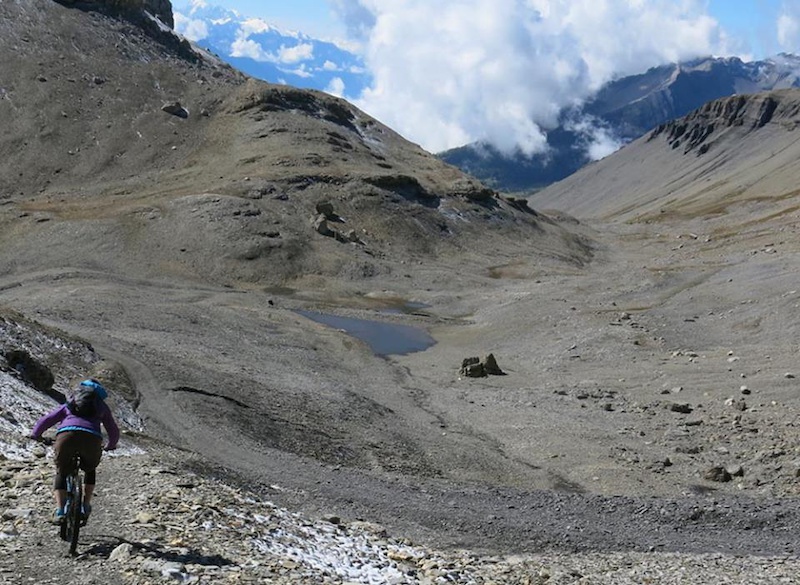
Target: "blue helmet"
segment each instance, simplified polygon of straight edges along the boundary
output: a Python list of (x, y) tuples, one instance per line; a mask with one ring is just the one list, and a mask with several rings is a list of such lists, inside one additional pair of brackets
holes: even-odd
[(88, 379), (81, 382), (80, 383), (81, 386), (85, 386), (93, 388), (97, 396), (104, 400), (108, 397), (108, 393), (106, 389), (100, 383), (93, 379)]

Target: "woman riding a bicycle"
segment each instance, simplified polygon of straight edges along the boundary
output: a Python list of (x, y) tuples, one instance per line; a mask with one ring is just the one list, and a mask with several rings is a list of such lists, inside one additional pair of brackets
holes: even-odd
[(60, 422), (54, 446), (56, 469), (54, 492), (57, 508), (54, 514), (54, 522), (61, 523), (65, 517), (66, 479), (76, 455), (80, 456), (81, 468), (85, 473), (83, 511), (83, 517), (87, 519), (91, 511), (91, 503), (96, 481), (96, 469), (102, 457), (103, 445), (102, 424), (108, 435), (108, 442), (105, 449), (109, 451), (116, 448), (119, 438), (119, 429), (109, 408), (105, 401), (108, 395), (106, 390), (96, 379), (86, 379), (76, 386), (69, 401), (40, 418), (34, 426), (30, 434), (31, 438), (39, 441), (43, 432)]

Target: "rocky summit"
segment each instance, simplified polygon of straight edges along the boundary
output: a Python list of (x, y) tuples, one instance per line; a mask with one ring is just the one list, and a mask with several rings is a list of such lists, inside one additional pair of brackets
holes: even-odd
[[(798, 464), (796, 340), (797, 186), (794, 138), (799, 98), (792, 90), (712, 102), (529, 199), (502, 196), (414, 145), (352, 105), (328, 95), (254, 81), (172, 33), (164, 3), (14, 1), (0, 3), (0, 154), (0, 550), (0, 579), (12, 583), (629, 583), (789, 583), (797, 572)], [(66, 556), (51, 524), (51, 451), (24, 436), (84, 376), (95, 376), (111, 389), (110, 403), (125, 432), (120, 451), (105, 456), (100, 468), (96, 505), (73, 559)]]

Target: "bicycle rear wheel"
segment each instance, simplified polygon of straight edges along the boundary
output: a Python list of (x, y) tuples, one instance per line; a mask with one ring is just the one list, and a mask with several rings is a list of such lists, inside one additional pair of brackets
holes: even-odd
[(61, 520), (59, 527), (59, 534), (61, 539), (68, 542), (71, 540), (71, 533), (69, 519), (69, 514), (73, 507), (74, 474), (70, 473), (65, 479), (66, 485), (66, 498), (64, 502), (64, 509), (65, 515)]
[(67, 477), (67, 488), (66, 517), (61, 527), (61, 537), (69, 543), (69, 554), (74, 555), (76, 551), (79, 537), (82, 513), (83, 488), (81, 474), (77, 471)]

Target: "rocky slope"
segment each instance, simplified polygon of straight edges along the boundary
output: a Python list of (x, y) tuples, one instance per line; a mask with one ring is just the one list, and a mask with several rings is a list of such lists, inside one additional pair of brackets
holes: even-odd
[(713, 101), (682, 118), (663, 124), (607, 161), (593, 165), (534, 197), (531, 201), (537, 207), (555, 207), (582, 217), (599, 217), (616, 220), (643, 221), (680, 217), (688, 219), (705, 217), (712, 223), (718, 219), (730, 220), (738, 217), (750, 223), (777, 219), (781, 215), (791, 216), (796, 195), (794, 162), (800, 153), (794, 130), (800, 122), (800, 90), (786, 90), (749, 96), (736, 96)]
[[(172, 276), (222, 284), (241, 281), (279, 286), (300, 275), (382, 270), (397, 260), (391, 253), (433, 255), (466, 246), (480, 251), (492, 238), (475, 239), (485, 226), (501, 225), (548, 248), (548, 241), (577, 240), (547, 221), (500, 198), (469, 177), (421, 150), (347, 103), (324, 94), (265, 84), (245, 77), (207, 55), (188, 53), (186, 46), (153, 39), (136, 24), (97, 12), (65, 8), (54, 2), (5, 3), (2, 9), (3, 54), (6, 60), (0, 114), (5, 131), (0, 144), (0, 189), (3, 199), (3, 247), (16, 264), (39, 267), (92, 264), (93, 268), (139, 277)], [(94, 253), (111, 234), (125, 234), (104, 263)], [(308, 221), (318, 216), (317, 203), (332, 201), (326, 227), (311, 228)], [(45, 240), (52, 251), (47, 259), (40, 254)], [(346, 245), (318, 235), (341, 236)], [(576, 258), (586, 257), (577, 243)]]
[[(14, 368), (6, 359), (0, 370), (0, 464), (0, 579), (5, 583), (43, 583), (67, 581), (86, 584), (112, 581), (127, 584), (168, 582), (197, 583), (355, 584), (370, 583), (409, 585), (449, 582), (468, 584), (511, 583), (640, 583), (644, 580), (661, 583), (702, 583), (736, 573), (738, 582), (769, 583), (791, 580), (799, 567), (796, 558), (709, 553), (694, 554), (622, 551), (564, 553), (560, 545), (531, 555), (489, 555), (460, 550), (439, 550), (414, 542), (372, 522), (325, 513), (310, 516), (292, 512), (273, 503), (272, 499), (287, 489), (278, 482), (256, 487), (244, 486), (224, 470), (189, 452), (178, 450), (137, 432), (138, 422), (125, 418), (129, 403), (117, 392), (109, 398), (117, 416), (123, 415), (123, 438), (117, 451), (106, 454), (100, 468), (97, 496), (91, 522), (83, 529), (76, 560), (64, 554), (67, 548), (49, 522), (51, 504), (52, 451), (23, 438), (35, 419), (56, 404), (32, 384), (31, 371), (52, 372), (52, 388), (65, 392), (71, 380), (61, 373), (89, 371), (110, 381), (112, 374), (88, 345), (60, 332), (6, 312), (0, 326), (3, 348), (26, 353), (28, 368)], [(622, 518), (631, 504), (646, 524), (652, 516), (688, 515), (700, 534), (714, 529), (718, 520), (746, 518), (767, 542), (780, 534), (785, 522), (794, 522), (800, 508), (792, 512), (787, 520), (749, 510), (746, 517), (726, 510), (720, 503), (682, 509), (678, 502), (652, 511), (652, 501), (627, 502), (618, 498), (612, 517)], [(556, 524), (539, 528), (543, 534), (569, 542), (581, 529)], [(672, 524), (662, 520), (662, 529)]]

